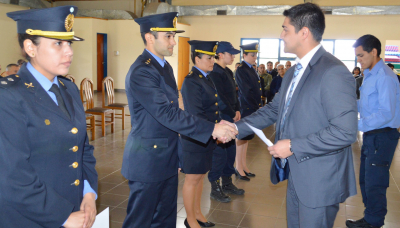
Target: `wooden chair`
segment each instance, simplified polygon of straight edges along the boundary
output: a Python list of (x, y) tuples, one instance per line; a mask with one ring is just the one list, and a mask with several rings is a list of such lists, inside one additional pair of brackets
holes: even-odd
[[(117, 117), (117, 116), (114, 118), (122, 119), (122, 128), (124, 131), (125, 127), (125, 116), (130, 116), (129, 114), (125, 114), (125, 110), (128, 106), (128, 104), (122, 103), (115, 103), (114, 86), (114, 82), (112, 78), (108, 76), (109, 77), (104, 78), (102, 82), (102, 88), (103, 104), (103, 108), (106, 108), (116, 110), (120, 110), (122, 111), (121, 115), (116, 113), (114, 114), (122, 117)], [(106, 103), (107, 100), (107, 105)]]
[(69, 79), (74, 83), (75, 83), (75, 79), (72, 75), (68, 74), (64, 76), (66, 77), (65, 78)]
[[(87, 78), (84, 78), (81, 83), (80, 86), (80, 93), (82, 101), (82, 102), (86, 101), (86, 104), (83, 106), (86, 106), (86, 111), (84, 112), (95, 115), (100, 115), (101, 117), (101, 121), (97, 121), (97, 120), (94, 122), (101, 122), (101, 124), (95, 124), (95, 126), (101, 126), (102, 128), (102, 136), (105, 136), (105, 128), (107, 125), (111, 125), (111, 132), (114, 133), (114, 110), (100, 107), (94, 107), (93, 86), (93, 81)], [(111, 119), (110, 121), (106, 121), (106, 117)]]
[(87, 120), (89, 120), (89, 123), (87, 123), (87, 128), (88, 132), (90, 129), (91, 133), (91, 139), (92, 141), (95, 140), (95, 116), (93, 114), (85, 113), (86, 119)]

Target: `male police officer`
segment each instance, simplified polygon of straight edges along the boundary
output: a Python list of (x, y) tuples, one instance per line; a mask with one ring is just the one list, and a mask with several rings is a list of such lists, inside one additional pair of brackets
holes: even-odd
[(176, 28), (177, 12), (168, 13), (143, 17), (134, 20), (140, 25), (140, 31), (146, 48), (130, 68), (126, 78), (126, 90), (131, 116), (132, 129), (128, 137), (124, 153), (121, 173), (129, 180), (130, 194), (126, 218), (122, 227), (138, 227), (142, 228), (149, 227), (176, 227), (178, 171), (178, 152), (181, 148), (178, 134), (186, 135), (205, 144), (211, 135), (221, 141), (226, 142), (234, 138), (237, 132), (235, 128), (224, 124), (216, 124), (202, 120), (179, 109), (178, 98), (178, 92), (172, 68), (163, 56), (172, 56), (173, 48), (176, 44), (174, 40), (175, 33), (184, 32)]
[[(240, 107), (236, 92), (236, 87), (232, 72), (226, 66), (232, 64), (235, 57), (234, 55), (240, 53), (240, 51), (234, 48), (231, 43), (222, 41), (218, 45), (216, 52), (217, 56), (215, 57), (216, 61), (210, 76), (217, 90), (218, 96), (222, 102), (218, 102), (225, 105), (221, 105), (220, 115), (223, 120), (226, 120), (232, 123), (240, 120)], [(234, 140), (221, 146), (225, 148), (222, 150), (214, 150), (212, 168), (208, 175), (209, 180), (211, 183), (212, 190), (210, 194), (211, 198), (221, 202), (230, 202), (231, 198), (223, 193), (227, 193), (239, 195), (244, 195), (244, 189), (238, 189), (232, 182), (231, 175), (235, 173), (234, 165), (236, 154), (236, 144)], [(222, 189), (220, 186), (219, 180), (222, 176)]]

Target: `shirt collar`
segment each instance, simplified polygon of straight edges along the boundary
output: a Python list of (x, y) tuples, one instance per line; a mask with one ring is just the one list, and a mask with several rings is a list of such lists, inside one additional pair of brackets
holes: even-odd
[(372, 69), (373, 70), (365, 69), (364, 71), (364, 75), (367, 76), (368, 74), (375, 75), (376, 75), (379, 70), (381, 69), (384, 64), (382, 59), (379, 61), (378, 61)]
[(198, 70), (206, 77), (207, 77), (207, 73), (206, 73), (197, 67), (195, 65), (194, 67)]
[(28, 70), (45, 90), (45, 91), (49, 91), (49, 90), (53, 84), (56, 84), (58, 86), (59, 86), (57, 76), (54, 78), (53, 82), (52, 82), (38, 71), (32, 66), (30, 62), (27, 63), (27, 68)]
[(301, 59), (297, 57), (295, 61), (297, 63), (295, 64), (300, 63), (304, 69), (306, 68), (311, 60), (315, 54), (319, 49), (319, 48), (323, 45), (319, 44), (310, 51)]
[(166, 61), (164, 57), (164, 59), (162, 59), (155, 55), (147, 49), (144, 49), (151, 55), (152, 55), (153, 58), (156, 59), (159, 64), (163, 67), (164, 67)]
[(247, 62), (243, 60), (243, 62), (247, 64), (251, 69), (252, 67), (252, 65)]

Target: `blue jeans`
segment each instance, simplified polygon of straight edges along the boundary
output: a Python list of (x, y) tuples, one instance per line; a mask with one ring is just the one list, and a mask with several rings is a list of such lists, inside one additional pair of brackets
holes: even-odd
[(364, 205), (365, 205), (364, 218), (368, 223), (374, 226), (380, 227), (384, 225), (384, 220), (387, 213), (387, 204), (386, 191), (389, 186), (389, 179), (390, 177), (389, 170), (399, 138), (399, 133), (396, 128), (386, 132), (366, 134), (363, 135), (363, 144), (361, 152), (360, 179), (359, 179), (362, 196)]

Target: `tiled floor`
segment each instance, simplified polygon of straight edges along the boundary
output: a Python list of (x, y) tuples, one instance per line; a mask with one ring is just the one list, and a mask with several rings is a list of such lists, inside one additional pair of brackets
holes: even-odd
[[(253, 228), (286, 227), (285, 198), (287, 182), (274, 185), (269, 182), (270, 156), (265, 146), (257, 137), (250, 142), (247, 157), (249, 167), (257, 176), (249, 182), (234, 179), (235, 184), (247, 192), (242, 196), (231, 196), (233, 200), (229, 203), (220, 203), (209, 198), (210, 184), (207, 179), (205, 180), (202, 201), (202, 209), (205, 216), (211, 221), (216, 223), (216, 228), (233, 228), (244, 227)], [(101, 130), (97, 129), (97, 138), (91, 142), (95, 147), (95, 156), (97, 160), (97, 169), (99, 176), (99, 196), (97, 201), (98, 213), (107, 207), (111, 209), (111, 228), (120, 228), (125, 217), (129, 193), (127, 181), (120, 173), (125, 142), (130, 130), (130, 120), (127, 118), (125, 131), (121, 127), (121, 120), (116, 120), (115, 134), (111, 134), (110, 127), (107, 127), (107, 133), (105, 137), (101, 137)], [(400, 227), (400, 160), (399, 145), (392, 164), (391, 171), (390, 187), (388, 189), (388, 212), (384, 228)], [(363, 214), (363, 205), (358, 187), (358, 194), (340, 205), (340, 209), (334, 227), (345, 227), (345, 219), (350, 218), (359, 219)], [(182, 197), (182, 188), (184, 180), (184, 174), (179, 174), (177, 228), (184, 228), (183, 223), (186, 215)], [(356, 176), (359, 172), (361, 137), (353, 145), (353, 151)], [(274, 136), (274, 127), (271, 126), (263, 131), (271, 140)], [(116, 102), (128, 102), (124, 93), (116, 93)], [(96, 94), (97, 105), (101, 107), (101, 94)]]

